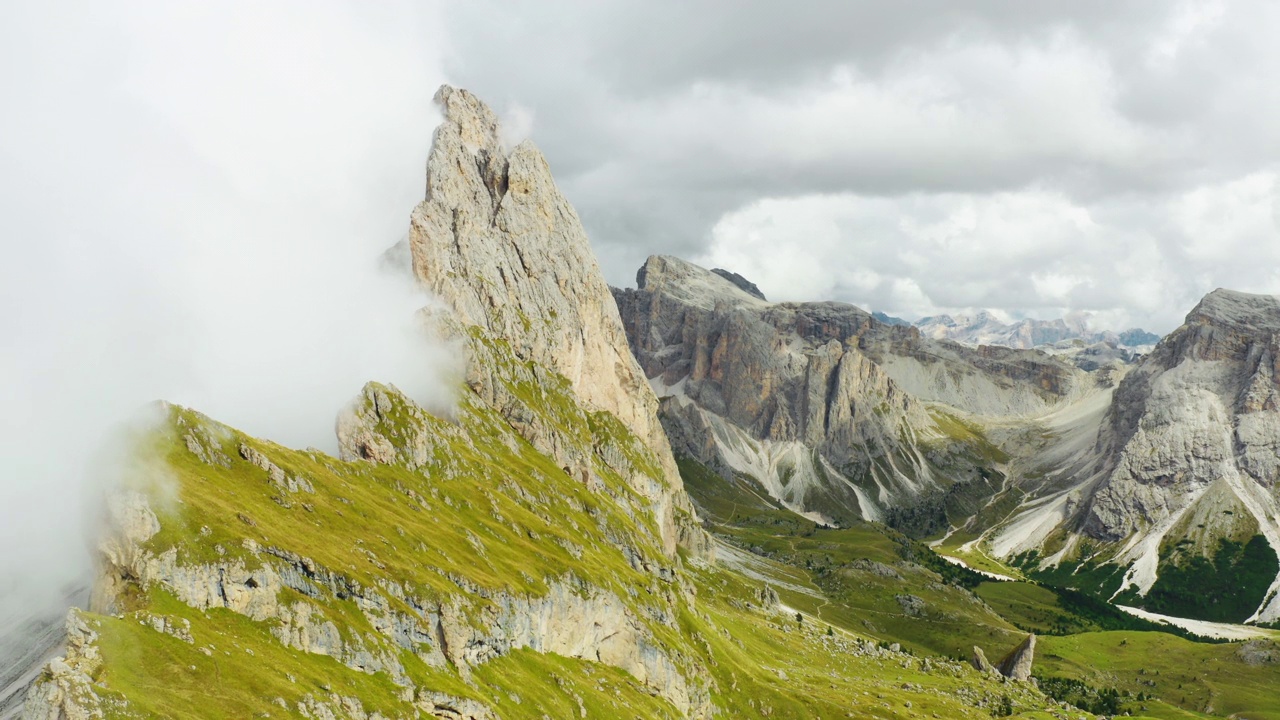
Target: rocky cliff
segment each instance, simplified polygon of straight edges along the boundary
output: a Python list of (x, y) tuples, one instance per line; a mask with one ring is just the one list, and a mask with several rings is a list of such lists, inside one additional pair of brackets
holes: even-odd
[[(467, 377), (447, 418), (428, 411), (390, 385), (369, 383), (337, 417), (340, 457), (287, 448), (238, 431), (188, 409), (166, 405), (133, 450), (136, 470), (108, 503), (91, 605), (68, 616), (66, 653), (46, 665), (27, 697), (25, 715), (32, 718), (161, 717), (443, 718), (648, 717), (840, 716), (867, 699), (862, 677), (889, 668), (907, 681), (884, 689), (901, 705), (908, 695), (958, 717), (1006, 696), (954, 663), (937, 679), (897, 650), (811, 627), (791, 628), (759, 579), (713, 564), (709, 538), (696, 523), (658, 417), (656, 397), (629, 351), (614, 301), (597, 273), (581, 229), (531, 144), (504, 152), (490, 111), (464, 91), (443, 88), (438, 97), (446, 112), (430, 159), (428, 199), (414, 211), (409, 247), (416, 276), (447, 306), (424, 319), (468, 353)], [(1045, 698), (1028, 689), (1015, 697), (1026, 708), (1044, 708)], [(849, 383), (868, 368), (849, 361)]]
[[(700, 717), (709, 712), (708, 681), (683, 637), (663, 636), (662, 627), (686, 610), (692, 590), (681, 577), (677, 544), (692, 558), (710, 559), (710, 541), (697, 525), (657, 415), (657, 400), (630, 353), (618, 314), (574, 212), (556, 189), (545, 162), (532, 144), (503, 149), (493, 113), (466, 91), (443, 87), (436, 96), (445, 113), (428, 164), (427, 198), (412, 213), (408, 247), (415, 275), (448, 308), (424, 315), (431, 332), (446, 334), (468, 353), (466, 387), (450, 420), (435, 417), (390, 386), (371, 384), (337, 418), (341, 460), (279, 448), (181, 408), (165, 408), (165, 419), (139, 451), (158, 452), (144, 463), (166, 477), (163, 488), (132, 486), (113, 495), (90, 612), (72, 619), (82, 638), (37, 684), (27, 706), (32, 717), (75, 715), (116, 699), (85, 680), (103, 662), (117, 668), (127, 661), (113, 641), (132, 623), (184, 644), (169, 649), (199, 661), (226, 647), (290, 659), (272, 670), (281, 708), (310, 717), (493, 716), (494, 703), (483, 694), (459, 689), (450, 676), (475, 684), (476, 669), (531, 652), (610, 665), (681, 716)], [(382, 677), (387, 688), (354, 692), (350, 672)], [(216, 611), (243, 617), (250, 625), (204, 623)], [(318, 690), (298, 676), (328, 675)], [(329, 658), (336, 666), (315, 665), (308, 657)], [(144, 646), (170, 641), (145, 635)]]
[(664, 401), (664, 418), (676, 448), (727, 475), (747, 475), (787, 506), (830, 522), (847, 523), (855, 519), (898, 519), (931, 533), (972, 512), (1002, 487), (1002, 452), (990, 444), (971, 418), (1031, 415), (1064, 405), (1092, 384), (1077, 368), (1043, 354), (988, 347), (975, 349), (922, 338), (914, 328), (884, 324), (854, 306), (838, 303), (771, 303), (722, 272), (711, 272), (675, 258), (652, 257), (638, 273), (638, 288), (614, 291), (636, 356)]
[(1087, 402), (1060, 415), (1033, 462), (1046, 481), (1040, 494), (985, 530), (985, 538), (995, 554), (1016, 559), (1051, 582), (1073, 585), (1160, 613), (1221, 621), (1270, 621), (1280, 618), (1280, 530), (1276, 486), (1280, 473), (1280, 422), (1277, 354), (1280, 350), (1280, 301), (1271, 296), (1216, 290), (1205, 297), (1187, 316), (1183, 325), (1168, 335), (1123, 376), (1106, 405)]
[[(1273, 564), (1280, 547), (1277, 494), (1280, 463), (1280, 299), (1217, 289), (1205, 297), (1187, 316), (1184, 324), (1164, 339), (1120, 384), (1097, 441), (1099, 480), (1083, 514), (1082, 529), (1087, 536), (1122, 545), (1115, 561), (1128, 566), (1122, 585), (1145, 595), (1159, 587), (1158, 577), (1176, 573), (1180, 555), (1214, 560), (1222, 541), (1245, 546), (1256, 537), (1255, 554)], [(1266, 586), (1250, 588), (1258, 620), (1280, 619), (1273, 568)]]
[(640, 366), (663, 400), (662, 417), (677, 452), (752, 490), (823, 523), (846, 524), (876, 519), (913, 534), (947, 534), (953, 554), (1001, 557), (1050, 582), (1071, 585), (1153, 611), (1220, 621), (1280, 620), (1280, 387), (1280, 300), (1219, 289), (1206, 297), (1178, 328), (1138, 361), (1110, 346), (1049, 347), (1047, 352), (990, 346), (973, 348), (923, 337), (914, 327), (882, 323), (858, 308), (838, 303), (770, 303), (728, 271), (712, 272), (673, 258), (653, 256), (638, 273), (636, 289), (613, 290)]
[[(459, 322), (503, 343), (503, 351), (565, 377), (585, 409), (611, 413), (644, 442), (661, 469), (661, 486), (635, 476), (636, 488), (653, 501), (668, 553), (674, 552), (678, 536), (694, 537), (685, 520), (677, 529), (677, 514), (691, 512), (657, 414), (657, 401), (629, 349), (619, 315), (576, 213), (557, 188), (546, 161), (530, 140), (512, 149), (502, 146), (499, 124), (492, 111), (469, 92), (445, 86), (435, 95), (445, 119), (436, 130), (427, 169), (427, 198), (413, 210), (408, 241), (414, 274), (431, 293), (448, 305)], [(484, 361), (469, 363), (469, 383), (510, 416), (521, 414), (518, 397), (498, 397), (502, 384), (491, 377)], [(523, 411), (526, 439), (570, 464), (580, 461), (565, 454), (565, 444), (550, 427), (530, 427)]]

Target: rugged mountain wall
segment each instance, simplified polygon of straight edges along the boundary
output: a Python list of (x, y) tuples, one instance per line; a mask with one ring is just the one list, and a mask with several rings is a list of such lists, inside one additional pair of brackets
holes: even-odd
[[(638, 489), (653, 501), (668, 553), (673, 552), (679, 536), (700, 544), (689, 524), (676, 516), (692, 513), (657, 414), (657, 400), (630, 352), (616, 306), (601, 273), (577, 214), (557, 189), (545, 159), (529, 140), (510, 150), (502, 146), (498, 121), (492, 111), (469, 92), (444, 85), (435, 96), (445, 118), (436, 131), (427, 169), (427, 196), (413, 211), (408, 241), (414, 274), (428, 290), (450, 307), (458, 321), (504, 343), (504, 350), (567, 378), (585, 409), (610, 412), (643, 441), (663, 471), (658, 486), (640, 475), (633, 478)], [(469, 364), (468, 382), (494, 404), (520, 414), (517, 398), (495, 396), (503, 385), (489, 376), (484, 361)], [(567, 456), (565, 443), (552, 428), (528, 426), (528, 416), (521, 422), (528, 440), (582, 471), (581, 459)]]
[(1086, 382), (1082, 372), (1047, 355), (996, 348), (970, 348), (922, 339), (914, 328), (886, 325), (854, 306), (840, 303), (769, 303), (738, 280), (674, 258), (654, 256), (639, 270), (636, 290), (614, 290), (633, 347), (643, 369), (665, 400), (664, 417), (676, 448), (727, 475), (748, 474), (789, 507), (841, 523), (855, 518), (882, 519), (923, 504), (949, 502), (953, 512), (968, 504), (967, 512), (999, 486), (998, 453), (961, 415), (1013, 415), (1040, 412), (1069, 400)]
[[(663, 407), (680, 449), (725, 472), (733, 470), (749, 473), (792, 507), (836, 520), (879, 515), (883, 499), (871, 474), (870, 458), (891, 458), (899, 449), (899, 437), (915, 426), (925, 432), (933, 424), (924, 408), (899, 389), (852, 344), (846, 345), (838, 336), (854, 337), (867, 318), (853, 308), (799, 308), (771, 305), (725, 277), (672, 258), (654, 257), (639, 272), (640, 289), (616, 293), (641, 363), (660, 391), (672, 397)], [(879, 479), (902, 493), (903, 475), (889, 471)], [(918, 463), (908, 471), (913, 478), (922, 472)], [(866, 490), (848, 476), (867, 481)], [(804, 339), (826, 335), (825, 342)], [(865, 420), (876, 412), (874, 423)]]
[[(1147, 595), (1162, 575), (1177, 572), (1176, 555), (1213, 559), (1222, 540), (1243, 545), (1258, 536), (1274, 551), (1280, 551), (1280, 532), (1277, 482), (1280, 478), (1280, 299), (1217, 289), (1204, 298), (1188, 315), (1184, 324), (1168, 336), (1121, 382), (1097, 442), (1097, 486), (1088, 501), (1081, 527), (1087, 536), (1111, 543), (1123, 543), (1116, 561), (1130, 566), (1123, 583)], [(1258, 619), (1280, 619), (1274, 583), (1269, 589), (1255, 588)]]

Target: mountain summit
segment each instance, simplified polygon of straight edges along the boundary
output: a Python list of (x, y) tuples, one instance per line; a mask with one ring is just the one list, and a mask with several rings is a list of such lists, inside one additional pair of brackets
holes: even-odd
[[(498, 123), (492, 111), (469, 92), (444, 85), (435, 96), (445, 116), (435, 133), (427, 170), (427, 198), (413, 210), (408, 241), (414, 274), (433, 295), (447, 303), (458, 320), (497, 340), (520, 361), (535, 363), (565, 377), (585, 408), (612, 413), (645, 444), (661, 466), (664, 488), (634, 475), (636, 489), (655, 502), (666, 551), (673, 554), (677, 542), (676, 511), (690, 512), (673, 458), (657, 416), (657, 400), (630, 351), (618, 312), (576, 213), (556, 187), (546, 160), (529, 140), (508, 151), (501, 143)], [(519, 405), (489, 374), (485, 363), (472, 362), (467, 377), (474, 388), (501, 408)], [(529, 427), (526, 437), (537, 446), (568, 464), (581, 464), (566, 454), (553, 428)]]
[(673, 257), (654, 256), (637, 272), (638, 288), (614, 291), (636, 355), (664, 401), (663, 414), (676, 449), (729, 477), (749, 477), (763, 492), (792, 509), (828, 523), (847, 525), (856, 520), (884, 520), (922, 534), (946, 528), (953, 519), (970, 514), (1002, 488), (1001, 453), (975, 428), (968, 415), (1007, 417), (1043, 413), (1091, 390), (1093, 378), (1066, 363), (1043, 354), (992, 347), (976, 349), (923, 337), (916, 328), (884, 324), (859, 308), (843, 303), (770, 303), (720, 274)]
[[(1098, 438), (1097, 488), (1088, 501), (1083, 532), (1100, 539), (1123, 544), (1115, 560), (1128, 567), (1119, 589), (1138, 593), (1154, 611), (1207, 614), (1214, 619), (1273, 621), (1280, 618), (1280, 575), (1277, 558), (1280, 548), (1280, 384), (1280, 299), (1219, 289), (1209, 294), (1187, 315), (1185, 323), (1165, 338), (1121, 383)], [(1223, 548), (1229, 556), (1198, 580), (1197, 587), (1181, 587), (1187, 566), (1199, 557), (1216, 563)], [(1212, 607), (1201, 605), (1210, 587), (1221, 593), (1223, 601)]]

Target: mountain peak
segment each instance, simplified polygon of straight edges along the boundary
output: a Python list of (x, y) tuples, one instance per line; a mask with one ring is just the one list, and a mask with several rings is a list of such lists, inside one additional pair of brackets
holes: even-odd
[(498, 119), (489, 107), (469, 91), (445, 84), (438, 89), (433, 98), (435, 102), (441, 109), (446, 123), (457, 128), (464, 143), (475, 151), (483, 149), (494, 155), (502, 154)]
[(1206, 295), (1200, 302), (1186, 317), (1186, 324), (1222, 324), (1272, 330), (1280, 330), (1280, 297), (1266, 294), (1255, 294), (1219, 288)]
[(705, 309), (712, 309), (717, 302), (723, 301), (738, 304), (763, 305), (767, 302), (758, 291), (754, 294), (724, 275), (672, 256), (654, 255), (649, 257), (637, 273), (637, 289), (668, 293), (684, 302)]
[[(452, 309), (455, 317), (523, 362), (532, 362), (562, 375), (586, 410), (611, 412), (654, 453), (669, 488), (653, 492), (668, 552), (675, 552), (671, 493), (680, 490), (680, 480), (671, 450), (657, 418), (657, 399), (629, 348), (620, 316), (576, 212), (557, 188), (546, 161), (531, 141), (524, 141), (507, 155), (501, 146), (499, 121), (487, 106), (468, 91), (443, 86), (435, 95), (445, 117), (436, 131), (428, 163), (427, 195), (412, 213), (409, 244), (414, 274), (423, 286)], [(503, 383), (487, 374), (492, 370), (474, 358), (468, 369), (468, 382), (488, 398), (505, 393)], [(550, 430), (529, 428), (527, 439), (555, 457), (560, 445)]]

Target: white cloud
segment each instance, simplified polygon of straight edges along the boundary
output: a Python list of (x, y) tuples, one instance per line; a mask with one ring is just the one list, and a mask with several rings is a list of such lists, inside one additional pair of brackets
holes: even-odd
[(327, 2), (173, 4), (156, 2), (124, 6), (19, 4), (0, 29), (0, 158), (0, 230), (7, 260), (0, 267), (0, 405), (0, 589), (0, 615), (5, 628), (16, 627), (13, 605), (56, 606), (61, 586), (87, 569), (90, 517), (98, 513), (95, 456), (109, 428), (155, 398), (187, 404), (225, 422), (288, 444), (333, 449), (333, 417), (367, 380), (393, 381), (419, 397), (438, 399), (443, 386), (441, 353), (415, 331), (413, 313), (428, 301), (407, 281), (378, 275), (378, 254), (406, 233), (409, 213), (424, 191), (424, 162), (437, 116), (430, 99), (441, 78), (431, 9), (408, 4), (364, 6)]
[(500, 121), (501, 140), (504, 147), (512, 150), (523, 141), (530, 138), (533, 133), (535, 116), (533, 110), (518, 103), (512, 103), (502, 114)]
[[(709, 249), (696, 259), (706, 264), (731, 268), (755, 281), (770, 298), (793, 300), (844, 298), (879, 310), (908, 317), (990, 308), (1036, 317), (1057, 317), (1072, 310), (1089, 311), (1096, 326), (1118, 329), (1138, 324), (1160, 332), (1174, 328), (1202, 295), (1223, 282), (1239, 290), (1280, 293), (1274, 268), (1280, 263), (1280, 230), (1276, 222), (1277, 175), (1262, 173), (1196, 189), (1147, 205), (1099, 203), (1091, 209), (1060, 193), (1033, 190), (992, 194), (921, 194), (892, 198), (848, 194), (760, 200), (726, 215), (713, 227)], [(1143, 232), (1148, 227), (1164, 229), (1156, 235)]]

